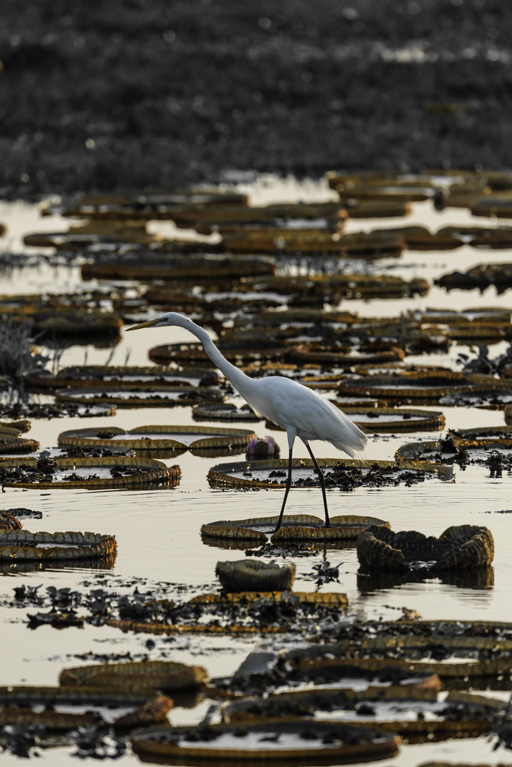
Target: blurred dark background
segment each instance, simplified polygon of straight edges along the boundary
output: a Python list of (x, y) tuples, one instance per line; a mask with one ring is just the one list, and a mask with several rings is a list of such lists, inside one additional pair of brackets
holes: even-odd
[(217, 181), (227, 172), (256, 170), (319, 176), (326, 170), (409, 169), (448, 167), (502, 169), (512, 167), (512, 142), (508, 141), (512, 107), (512, 5), (496, 0), (257, 0), (93, 0), (74, 3), (63, 0), (3, 0), (0, 33), (1, 84), (0, 195), (30, 197), (52, 192), (170, 189), (196, 182)]

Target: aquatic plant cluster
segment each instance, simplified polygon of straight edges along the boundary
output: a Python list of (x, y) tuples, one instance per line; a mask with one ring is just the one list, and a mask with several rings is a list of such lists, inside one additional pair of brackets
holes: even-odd
[[(15, 339), (17, 355), (0, 341), (5, 391), (0, 416), (0, 482), (5, 492), (66, 494), (80, 505), (106, 491), (137, 499), (133, 524), (155, 525), (140, 512), (154, 493), (176, 496), (192, 466), (201, 466), (204, 483), (201, 508), (222, 495), (223, 518), (190, 516), (200, 551), (224, 555), (212, 570), (215, 586), (115, 578), (116, 559), (123, 546), (120, 532), (26, 531), (30, 513), (15, 507), (0, 512), (0, 570), (14, 575), (40, 570), (42, 583), (27, 579), (0, 597), (0, 609), (19, 618), (37, 636), (49, 630), (116, 631), (143, 644), (123, 656), (75, 651), (53, 685), (18, 685), (8, 679), (0, 690), (0, 747), (17, 755), (34, 755), (38, 748), (64, 745), (83, 758), (121, 758), (134, 752), (146, 761), (264, 760), (335, 764), (391, 758), (410, 744), (492, 737), (497, 748), (510, 747), (510, 717), (499, 695), (510, 688), (512, 623), (480, 619), (424, 619), (409, 605), (395, 618), (381, 599), (377, 618), (364, 614), (365, 599), (407, 585), (445, 584), (453, 589), (491, 592), (495, 583), (493, 530), (472, 518), (432, 536), (418, 530), (395, 530), (394, 509), (377, 501), (394, 493), (421, 500), (433, 488), (452, 488), (464, 471), (504, 483), (511, 469), (512, 311), (502, 299), (511, 286), (502, 253), (512, 246), (512, 230), (501, 221), (511, 217), (512, 173), (441, 170), (408, 175), (399, 172), (326, 175), (321, 200), (255, 204), (244, 190), (222, 187), (121, 195), (82, 195), (42, 204), (42, 214), (69, 222), (68, 229), (27, 233), (25, 247), (47, 248), (79, 276), (69, 291), (0, 296), (0, 313)], [(288, 477), (282, 429), (246, 405), (195, 340), (159, 343), (133, 364), (97, 364), (98, 349), (122, 347), (126, 327), (146, 324), (169, 308), (183, 313), (213, 333), (224, 357), (252, 377), (286, 376), (325, 396), (370, 437), (370, 447), (389, 441), (392, 458), (319, 458), (329, 499), (369, 498), (369, 513), (332, 514), (329, 526), (311, 513), (289, 513), (276, 531), (277, 515), (264, 513), (230, 519), (231, 504), (250, 490), (273, 497), (278, 508)], [(291, 461), (293, 493), (321, 507), (319, 470), (312, 458)], [(417, 263), (470, 252), (489, 260), (500, 251), (499, 263), (443, 274), (430, 263), (417, 275)], [(212, 674), (210, 643), (220, 639), (228, 649), (248, 647), (244, 662), (233, 675)], [(446, 307), (447, 290), (485, 290), (492, 286), (500, 300), (495, 306)], [(46, 567), (70, 572), (73, 565), (92, 569), (77, 587), (48, 585), (43, 576)], [(67, 418), (54, 445), (33, 438), (43, 419)], [(430, 216), (464, 212), (466, 223), (429, 229), (419, 221)], [(488, 426), (454, 425), (454, 413), (468, 413), (468, 404)], [(85, 348), (84, 364), (60, 364), (69, 349)], [(441, 308), (424, 308), (420, 298), (446, 298)], [(345, 584), (355, 561), (356, 600)], [(175, 660), (184, 647), (189, 654), (186, 664)], [(143, 426), (133, 420), (144, 409)]]

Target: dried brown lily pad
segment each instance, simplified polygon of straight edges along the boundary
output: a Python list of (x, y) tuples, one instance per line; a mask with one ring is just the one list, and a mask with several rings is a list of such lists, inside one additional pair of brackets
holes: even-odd
[(492, 391), (497, 388), (506, 388), (502, 382), (489, 376), (478, 374), (465, 374), (461, 372), (445, 370), (441, 370), (431, 373), (409, 373), (405, 375), (382, 375), (370, 376), (352, 381), (341, 382), (338, 387), (338, 393), (344, 395), (355, 395), (397, 400), (438, 401), (443, 397), (460, 393), (471, 392), (475, 389)]
[(491, 689), (500, 689), (502, 674), (508, 675), (512, 654), (512, 624), (507, 622), (469, 620), (413, 621), (405, 620), (390, 622), (370, 622), (363, 633), (355, 627), (345, 627), (331, 633), (333, 642), (290, 650), (279, 659), (279, 663), (303, 672), (315, 669), (329, 669), (333, 664), (346, 663), (356, 663), (361, 668), (377, 670), (392, 665), (411, 673), (431, 671), (439, 676), (445, 686), (467, 688), (467, 678), (475, 680), (475, 687), (479, 680)]
[(231, 191), (223, 191), (216, 188), (197, 189), (179, 190), (164, 192), (137, 194), (84, 194), (77, 201), (60, 203), (46, 201), (42, 203), (42, 214), (84, 218), (97, 220), (108, 220), (121, 221), (125, 219), (134, 220), (173, 219), (177, 206), (190, 205), (205, 207), (212, 205), (224, 204), (246, 206), (248, 202), (247, 194)]
[(82, 560), (108, 558), (115, 555), (117, 547), (115, 536), (104, 535), (87, 532), (60, 532), (54, 533), (40, 532), (34, 533), (24, 530), (15, 529), (13, 530), (0, 530), (0, 560), (15, 563), (19, 563), (36, 561), (43, 563), (54, 561)]
[(300, 232), (296, 233), (293, 229), (284, 230), (278, 237), (261, 235), (250, 237), (243, 233), (224, 236), (223, 243), (226, 250), (242, 253), (292, 253), (303, 252), (320, 254), (327, 253), (334, 256), (364, 258), (399, 257), (405, 246), (404, 238), (393, 233), (381, 232), (377, 234), (372, 233), (344, 234), (333, 234), (329, 231), (321, 232), (308, 236)]
[(198, 420), (221, 421), (233, 422), (260, 421), (261, 417), (259, 416), (247, 405), (239, 407), (231, 403), (209, 403), (205, 402), (194, 406), (192, 410), (192, 417)]
[(16, 516), (10, 512), (5, 510), (0, 510), (0, 530), (18, 530), (22, 528), (22, 524)]
[(186, 759), (188, 764), (198, 764), (208, 760), (235, 760), (249, 765), (260, 764), (265, 761), (280, 762), (291, 762), (296, 765), (316, 764), (320, 761), (333, 760), (337, 763), (341, 761), (359, 762), (393, 757), (399, 752), (400, 738), (391, 734), (362, 727), (354, 727), (326, 722), (289, 721), (264, 722), (252, 724), (234, 725), (219, 724), (190, 727), (157, 727), (134, 731), (132, 735), (132, 745), (135, 752), (143, 758), (157, 758), (162, 757), (182, 760)]
[(285, 563), (282, 567), (275, 563), (268, 564), (259, 560), (245, 559), (246, 560), (218, 562), (215, 571), (225, 592), (266, 591), (281, 591), (291, 589), (295, 578), (296, 566), (292, 563)]
[(33, 439), (25, 439), (14, 437), (7, 435), (3, 432), (0, 432), (0, 454), (25, 453), (33, 452), (38, 450), (40, 446), (39, 442)]
[(32, 458), (20, 459), (7, 459), (0, 462), (0, 480), (5, 487), (46, 488), (72, 489), (78, 487), (94, 488), (117, 487), (152, 484), (178, 484), (181, 474), (179, 466), (167, 467), (164, 463), (148, 458), (116, 457), (68, 458), (61, 458), (44, 460)]
[(230, 256), (204, 253), (199, 256), (187, 255), (183, 256), (175, 255), (170, 263), (168, 259), (158, 257), (153, 253), (142, 260), (138, 253), (129, 259), (106, 261), (94, 264), (84, 264), (81, 271), (83, 280), (88, 281), (92, 279), (105, 280), (138, 280), (148, 282), (166, 280), (197, 280), (201, 282), (224, 281), (228, 279), (241, 279), (247, 276), (275, 274), (275, 264), (273, 260), (263, 256), (241, 256), (235, 259)]
[(149, 425), (137, 427), (128, 431), (118, 427), (103, 429), (94, 428), (69, 430), (60, 434), (58, 440), (60, 446), (88, 446), (101, 445), (130, 447), (139, 451), (187, 449), (196, 449), (207, 450), (221, 447), (246, 446), (257, 435), (249, 429), (222, 428), (218, 427)]
[(387, 408), (381, 407), (365, 409), (340, 405), (346, 414), (361, 428), (367, 432), (412, 431), (441, 430), (445, 427), (445, 417), (442, 412), (405, 408)]
[(174, 386), (205, 386), (219, 383), (220, 377), (216, 372), (205, 369), (176, 369), (160, 366), (128, 366), (92, 365), (78, 365), (64, 368), (53, 374), (48, 371), (38, 371), (28, 374), (25, 379), (31, 391), (45, 391), (67, 387), (76, 388), (100, 388), (104, 385), (130, 389), (164, 384)]
[(120, 407), (168, 407), (195, 404), (204, 400), (211, 401), (221, 401), (225, 398), (219, 390), (201, 387), (159, 385), (155, 384), (150, 386), (145, 385), (142, 389), (125, 389), (113, 386), (106, 386), (102, 388), (70, 389), (58, 389), (55, 394), (57, 401), (71, 402), (83, 404), (111, 404)]
[(122, 690), (133, 693), (137, 692), (159, 690), (166, 692), (172, 692), (197, 689), (202, 683), (208, 679), (206, 671), (202, 666), (191, 666), (170, 661), (151, 661), (147, 660), (121, 663), (104, 663), (65, 669), (60, 673), (59, 682), (61, 686), (106, 688), (110, 690)]
[(396, 533), (387, 528), (371, 527), (360, 534), (357, 543), (357, 554), (362, 569), (382, 568), (404, 570), (419, 568), (428, 568), (431, 572), (455, 569), (468, 569), (478, 567), (487, 567), (492, 564), (494, 553), (494, 541), (489, 528), (470, 525), (448, 527), (438, 538), (424, 535), (416, 531), (404, 531)]

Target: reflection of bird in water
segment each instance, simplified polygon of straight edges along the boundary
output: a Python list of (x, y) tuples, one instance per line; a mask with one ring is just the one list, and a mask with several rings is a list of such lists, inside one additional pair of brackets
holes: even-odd
[(151, 327), (181, 327), (189, 331), (202, 343), (206, 353), (217, 368), (224, 374), (239, 393), (257, 413), (280, 426), (287, 432), (289, 451), (288, 474), (284, 497), (276, 530), (280, 527), (292, 477), (292, 455), (295, 438), (299, 437), (305, 445), (310, 455), (320, 480), (325, 513), (325, 526), (330, 527), (324, 477), (309, 444), (309, 440), (321, 440), (329, 442), (352, 457), (365, 446), (367, 439), (364, 433), (354, 424), (333, 404), (314, 391), (288, 378), (277, 376), (258, 379), (252, 379), (227, 360), (216, 347), (205, 330), (179, 313), (169, 312), (149, 321), (127, 328), (133, 330)]

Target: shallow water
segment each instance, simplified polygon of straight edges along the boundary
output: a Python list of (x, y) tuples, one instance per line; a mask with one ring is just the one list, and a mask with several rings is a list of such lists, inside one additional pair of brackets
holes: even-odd
[[(187, 452), (163, 462), (181, 465), (181, 483), (172, 489), (106, 490), (4, 490), (2, 508), (26, 507), (43, 511), (43, 520), (24, 520), (24, 527), (34, 531), (85, 530), (116, 535), (119, 550), (113, 570), (67, 567), (21, 573), (13, 567), (1, 570), (0, 596), (13, 597), (13, 587), (24, 584), (75, 588), (86, 583), (133, 589), (135, 585), (183, 598), (217, 588), (214, 572), (217, 561), (243, 559), (243, 552), (203, 545), (198, 531), (204, 522), (277, 514), (280, 508), (282, 489), (240, 491), (211, 489), (205, 476), (212, 465), (243, 459), (243, 452), (230, 458), (203, 457)], [(467, 523), (489, 526), (495, 538), (494, 584), (486, 588), (460, 588), (435, 579), (378, 590), (364, 590), (364, 581), (358, 580), (355, 548), (320, 551), (317, 556), (297, 560), (296, 589), (314, 591), (313, 566), (323, 559), (340, 566), (340, 579), (321, 588), (348, 593), (350, 613), (360, 618), (399, 617), (404, 606), (419, 611), (424, 618), (511, 620), (512, 586), (512, 473), (506, 471), (500, 479), (491, 478), (486, 467), (470, 467), (464, 472), (456, 467), (453, 483), (434, 479), (409, 487), (362, 488), (349, 493), (329, 490), (330, 514), (370, 514), (390, 521), (393, 530), (416, 529), (436, 536), (449, 526)], [(232, 673), (251, 650), (258, 646), (272, 646), (275, 640), (200, 636), (152, 637), (155, 647), (147, 647), (148, 636), (125, 634), (108, 627), (58, 630), (45, 626), (29, 632), (25, 625), (26, 613), (38, 610), (0, 607), (0, 620), (3, 654), (0, 670), (0, 684), (55, 684), (61, 667), (88, 661), (90, 653), (133, 653), (138, 657), (165, 658), (205, 665), (212, 676)], [(56, 446), (59, 432), (74, 428), (119, 426), (127, 430), (148, 424), (199, 425), (191, 417), (191, 407), (119, 409), (114, 417), (68, 418), (34, 421), (28, 436), (38, 440), (43, 448)], [(418, 276), (429, 278), (485, 261), (512, 261), (512, 251), (480, 251), (467, 247), (440, 253), (406, 252), (400, 260), (361, 264), (362, 269), (384, 269), (409, 279)], [(509, 293), (496, 297), (493, 289), (481, 294), (432, 288), (428, 296), (409, 300), (344, 301), (341, 307), (368, 316), (392, 316), (409, 309), (485, 307), (512, 307)], [(403, 747), (400, 755), (386, 764), (408, 767), (434, 759), (492, 763), (512, 761), (507, 751), (493, 752), (486, 738)], [(46, 264), (3, 274), (1, 293), (73, 290), (82, 285), (78, 267), (55, 267)], [(129, 353), (129, 365), (148, 365), (147, 349), (162, 343), (193, 340), (184, 330), (173, 328), (124, 335), (110, 362), (122, 365)], [(416, 204), (412, 218), (349, 223), (346, 231), (418, 223), (435, 230), (449, 224), (475, 222), (464, 210), (435, 213), (429, 203)], [(12, 228), (0, 246), (17, 248), (22, 232), (60, 229), (62, 221), (40, 218), (31, 206), (12, 206), (0, 205), (0, 219)], [(332, 193), (323, 184), (266, 181), (251, 187), (254, 203), (293, 199), (329, 199)], [(443, 410), (449, 427), (499, 425), (505, 423), (502, 411), (418, 405), (422, 409)], [(405, 443), (440, 437), (438, 432), (370, 436), (365, 459), (393, 459), (396, 448)], [(322, 515), (320, 489), (291, 489), (286, 512)], [(111, 350), (74, 346), (65, 351), (59, 364), (105, 363)], [(411, 358), (418, 363), (453, 364), (457, 354), (468, 347), (453, 346), (450, 354)], [(177, 709), (169, 717), (175, 725), (199, 720), (206, 711)], [(69, 748), (42, 753), (41, 760), (57, 765), (69, 763)], [(318, 458), (340, 458), (340, 452), (323, 442), (312, 445)], [(261, 422), (241, 422), (236, 427), (253, 429), (260, 437), (269, 433)], [(284, 435), (273, 432), (283, 454), (287, 453)], [(293, 457), (308, 458), (306, 448), (298, 443)], [(122, 764), (139, 763), (135, 756), (127, 755)], [(491, 346), (491, 357), (504, 349), (505, 345)], [(4, 764), (17, 763), (17, 758), (3, 755)]]

